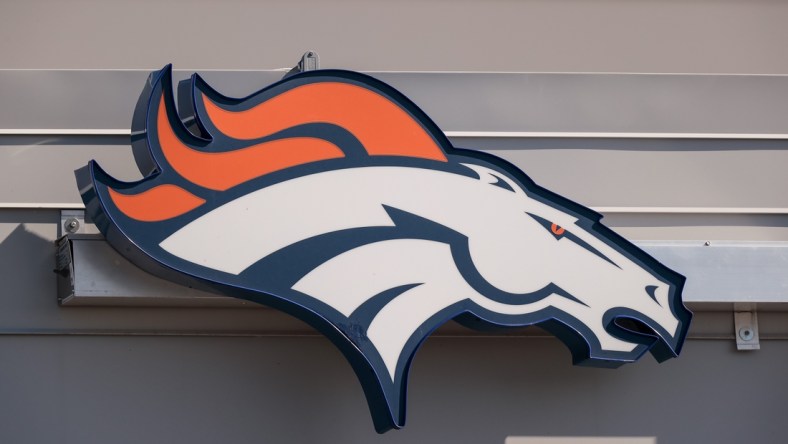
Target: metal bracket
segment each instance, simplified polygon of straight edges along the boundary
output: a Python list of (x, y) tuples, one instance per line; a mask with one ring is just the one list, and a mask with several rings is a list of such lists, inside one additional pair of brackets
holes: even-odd
[(320, 69), (319, 57), (317, 53), (313, 51), (309, 51), (304, 53), (301, 58), (297, 65), (289, 71), (283, 78), (286, 78), (298, 73), (307, 71), (311, 71)]
[(734, 306), (734, 326), (737, 348), (739, 350), (760, 350), (759, 333), (757, 312), (755, 309), (755, 304), (743, 303), (736, 303)]
[(91, 220), (87, 219), (86, 220), (85, 211), (80, 209), (81, 210), (61, 210), (60, 215), (60, 223), (58, 229), (58, 237), (69, 235), (81, 234), (98, 234), (100, 233), (97, 227), (93, 224)]
[(153, 306), (176, 307), (182, 306), (195, 307), (262, 307), (257, 304), (183, 286), (160, 279), (136, 267), (113, 250), (90, 219), (86, 219), (84, 210), (61, 210), (54, 272), (57, 276), (58, 303), (65, 306)]
[(79, 233), (85, 229), (85, 215), (83, 210), (61, 210), (59, 230), (59, 237), (69, 234), (75, 234)]

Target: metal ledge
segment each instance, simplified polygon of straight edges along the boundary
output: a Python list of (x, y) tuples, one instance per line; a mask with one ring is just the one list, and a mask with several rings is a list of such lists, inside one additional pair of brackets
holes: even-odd
[[(734, 311), (734, 305), (748, 304), (755, 311), (788, 311), (788, 242), (699, 242), (684, 241), (680, 242), (637, 242), (639, 246), (667, 265), (683, 273), (687, 278), (683, 299), (691, 309), (698, 311)], [(65, 306), (136, 306), (187, 307), (260, 307), (255, 304), (174, 284), (151, 275), (134, 266), (109, 246), (100, 234), (78, 234), (65, 235), (58, 242), (58, 301)], [(79, 231), (91, 231), (92, 225), (86, 223)]]
[(147, 307), (221, 307), (258, 308), (263, 306), (234, 298), (198, 290), (172, 283), (154, 276), (136, 267), (114, 250), (100, 234), (71, 234), (60, 238), (57, 242), (58, 249), (56, 270), (58, 285), (58, 302), (64, 306), (124, 306)]
[(636, 244), (663, 263), (685, 275), (687, 279), (684, 291), (684, 300), (692, 307), (708, 310), (722, 309), (729, 311), (733, 309), (735, 304), (746, 304), (759, 310), (782, 311), (788, 307), (788, 242), (757, 242), (725, 241), (714, 242), (686, 241), (668, 241), (666, 242), (636, 242)]

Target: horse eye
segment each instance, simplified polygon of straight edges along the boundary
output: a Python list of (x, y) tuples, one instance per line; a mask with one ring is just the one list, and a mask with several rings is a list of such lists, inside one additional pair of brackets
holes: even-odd
[(545, 230), (549, 230), (556, 240), (564, 238), (606, 261), (615, 266), (621, 268), (618, 265), (598, 250), (571, 232), (567, 231), (562, 227), (541, 217), (531, 213), (525, 212), (542, 226)]
[(525, 213), (530, 216), (544, 228), (544, 229), (549, 230), (556, 239), (557, 240), (561, 239), (564, 235), (569, 235), (571, 239), (571, 233), (567, 232), (564, 228), (555, 223), (549, 221), (541, 217), (530, 213)]

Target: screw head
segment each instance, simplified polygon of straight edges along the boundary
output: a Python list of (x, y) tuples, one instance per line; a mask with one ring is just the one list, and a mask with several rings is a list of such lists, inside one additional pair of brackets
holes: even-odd
[(740, 328), (738, 333), (740, 338), (745, 341), (749, 341), (753, 339), (754, 337), (754, 332), (752, 328), (748, 326), (747, 326)]
[(80, 225), (79, 221), (75, 218), (68, 218), (64, 223), (64, 227), (66, 231), (70, 233), (74, 233), (78, 231), (80, 226)]

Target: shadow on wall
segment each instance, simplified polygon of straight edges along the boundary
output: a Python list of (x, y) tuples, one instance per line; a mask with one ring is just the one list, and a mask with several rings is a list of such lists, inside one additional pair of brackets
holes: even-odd
[[(28, 301), (22, 302), (25, 306), (30, 303), (37, 303), (45, 299), (50, 303), (54, 304), (55, 300), (53, 296), (56, 292), (56, 278), (54, 271), (55, 246), (52, 240), (45, 238), (27, 227), (27, 224), (54, 223), (52, 215), (48, 213), (40, 214), (25, 212), (25, 223), (18, 223), (0, 242), (0, 281), (2, 285), (0, 292), (0, 300), (3, 304), (3, 311), (8, 312), (10, 308), (5, 304), (12, 298), (16, 301)], [(16, 211), (0, 212), (0, 238), (3, 234), (2, 225), (18, 222), (20, 218)], [(15, 307), (18, 302), (12, 303)]]

